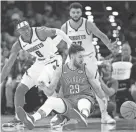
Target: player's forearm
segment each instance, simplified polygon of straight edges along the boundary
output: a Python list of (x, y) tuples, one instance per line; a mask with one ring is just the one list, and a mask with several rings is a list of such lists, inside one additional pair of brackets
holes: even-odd
[(106, 94), (106, 95), (111, 96), (114, 94), (111, 87), (110, 89), (106, 84), (102, 83), (101, 82), (101, 86), (103, 90)]
[(66, 43), (70, 46), (72, 43), (71, 39), (61, 30), (60, 29), (56, 29), (56, 35), (58, 35), (62, 36), (65, 42), (68, 42)]
[(97, 96), (102, 99), (106, 96), (105, 95), (101, 88), (100, 87), (96, 87), (94, 91), (95, 91)]
[(99, 84), (96, 79), (94, 79), (90, 81), (91, 84), (93, 89), (99, 98), (103, 99), (105, 96), (104, 92), (102, 91), (104, 90), (102, 90), (100, 85), (97, 84)]
[(108, 37), (103, 33), (101, 33), (99, 37), (104, 44), (109, 48), (111, 43)]
[(10, 65), (6, 64), (3, 68), (2, 70), (1, 77), (1, 82), (3, 82), (6, 77), (7, 77), (10, 72), (12, 65)]

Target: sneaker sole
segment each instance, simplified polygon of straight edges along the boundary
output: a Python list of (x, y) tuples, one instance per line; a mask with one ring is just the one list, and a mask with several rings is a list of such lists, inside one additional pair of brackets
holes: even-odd
[(105, 121), (101, 121), (102, 124), (116, 124), (116, 121), (110, 121), (112, 122)]
[(28, 114), (27, 116), (27, 114), (22, 107), (18, 107), (17, 109), (17, 113), (18, 117), (25, 125), (29, 130), (32, 130), (34, 128), (34, 124), (30, 121), (27, 119)]
[(69, 121), (65, 118), (63, 121), (58, 124), (55, 125), (54, 123), (50, 124), (52, 129), (54, 129), (62, 127)]
[[(81, 127), (87, 127), (88, 124), (87, 123), (84, 117), (75, 109), (71, 109), (70, 113), (73, 119), (76, 119), (78, 121), (78, 125)], [(77, 127), (75, 125), (77, 124), (67, 124), (64, 126), (66, 130), (67, 127), (67, 129), (71, 129), (71, 128), (75, 129)]]

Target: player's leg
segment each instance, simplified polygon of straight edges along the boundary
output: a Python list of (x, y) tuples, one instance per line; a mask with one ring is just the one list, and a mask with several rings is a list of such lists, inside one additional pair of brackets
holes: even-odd
[[(53, 60), (53, 62), (49, 64), (45, 65), (45, 66), (40, 75), (38, 78), (37, 85), (40, 89), (44, 89), (45, 85), (46, 86), (48, 87), (52, 79), (56, 68), (62, 66), (62, 57), (59, 55), (57, 55)], [(54, 93), (52, 96), (56, 97), (57, 95), (55, 90)], [(48, 97), (48, 93), (44, 93), (47, 95)]]
[(17, 88), (16, 89), (14, 98), (15, 112), (15, 118), (11, 121), (9, 123), (5, 123), (4, 122), (3, 127), (6, 127), (8, 124), (8, 127), (10, 123), (12, 127), (13, 126), (20, 125), (20, 123), (22, 124), (18, 118), (16, 112), (16, 108), (19, 106), (23, 107), (25, 103), (25, 95), (28, 91), (28, 90), (34, 86), (36, 81), (37, 81), (37, 79), (40, 74), (41, 69), (43, 69), (44, 65), (42, 65), (39, 63), (34, 63), (23, 76), (21, 81)]
[[(73, 128), (74, 129), (76, 127), (75, 124), (79, 124), (77, 125), (81, 127), (86, 127), (87, 125), (86, 119), (82, 115), (77, 109), (77, 104), (78, 96), (74, 96), (73, 98), (65, 99), (64, 100), (65, 103), (67, 107), (67, 111), (63, 114), (59, 115), (56, 116), (56, 120), (55, 118), (54, 121), (51, 122), (51, 127), (54, 128), (58, 127), (59, 126), (64, 126), (65, 129)], [(73, 124), (74, 123), (67, 122), (71, 119), (73, 119), (77, 122)]]
[(35, 114), (31, 115), (27, 114), (22, 107), (18, 107), (17, 112), (19, 119), (25, 124), (28, 129), (33, 129), (34, 127), (34, 122), (41, 119), (41, 118), (45, 118), (46, 117), (50, 114), (52, 110), (56, 110), (55, 111), (62, 114), (66, 112), (66, 108), (67, 108), (64, 102), (61, 98), (51, 97), (49, 97), (46, 101), (38, 110)]
[[(97, 83), (101, 88), (101, 85), (99, 79), (99, 74), (97, 70), (98, 70), (97, 62), (97, 58), (96, 60), (95, 56), (90, 57), (92, 58), (86, 57), (84, 58), (84, 62), (85, 62), (87, 67), (88, 67), (89, 70), (91, 70), (91, 73), (95, 74), (93, 75), (96, 79), (98, 83)], [(107, 112), (107, 105), (106, 107), (102, 99), (100, 99), (96, 94), (96, 98), (98, 102), (100, 108), (101, 114), (101, 123), (115, 123), (116, 121), (109, 116)], [(106, 104), (108, 104), (107, 102)], [(108, 100), (107, 101), (108, 103)]]
[[(55, 71), (54, 66), (53, 64), (49, 64), (45, 66), (40, 75), (37, 82), (37, 85), (39, 89), (45, 89), (43, 88), (48, 87), (52, 79), (54, 71)], [(57, 95), (55, 91), (54, 90), (54, 94), (52, 96), (56, 97)], [(46, 90), (47, 93), (45, 93), (48, 97), (48, 90), (47, 92)]]
[(14, 96), (14, 92), (16, 88), (18, 83), (17, 84), (16, 80), (12, 80), (11, 78), (11, 81), (7, 81), (5, 88), (6, 103), (6, 114), (15, 114), (13, 113), (14, 107), (14, 100), (13, 102)]
[(86, 118), (88, 118), (91, 112), (92, 113), (94, 109), (94, 102), (95, 102), (93, 98), (88, 96), (87, 96), (85, 97), (84, 97), (78, 100), (77, 107), (81, 114)]

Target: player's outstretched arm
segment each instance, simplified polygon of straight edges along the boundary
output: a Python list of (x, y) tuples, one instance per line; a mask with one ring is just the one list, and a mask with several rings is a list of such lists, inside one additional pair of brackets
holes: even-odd
[(72, 42), (68, 36), (61, 30), (56, 28), (51, 28), (43, 27), (39, 27), (41, 28), (37, 28), (38, 36), (43, 40), (44, 40), (48, 37), (51, 37), (56, 35), (60, 35), (65, 42), (67, 42), (68, 45), (71, 45), (72, 43)]
[(115, 42), (111, 43), (111, 42), (107, 36), (102, 32), (99, 30), (97, 26), (88, 19), (87, 26), (87, 30), (91, 33), (92, 33), (96, 36), (101, 39), (101, 40), (108, 48), (108, 49), (112, 51), (112, 50), (117, 44), (118, 38)]
[(67, 27), (65, 26), (67, 26), (65, 22), (61, 27), (61, 30), (67, 34)]
[(62, 71), (62, 66), (58, 67), (57, 68), (54, 72), (53, 77), (49, 86), (49, 87), (46, 88), (47, 92), (46, 90), (46, 94), (48, 91), (48, 96), (52, 96), (54, 92), (57, 87), (57, 85), (61, 77)]
[(105, 95), (101, 88), (101, 87), (98, 82), (98, 80), (93, 77), (91, 71), (86, 68), (88, 67), (85, 67), (86, 73), (88, 80), (92, 87), (92, 88), (98, 97), (102, 99), (105, 98)]
[(1, 77), (1, 84), (4, 80), (8, 75), (14, 63), (21, 48), (18, 41), (16, 41), (13, 45), (11, 51), (8, 62), (6, 63), (2, 70)]
[(118, 86), (118, 81), (114, 80), (113, 82), (112, 80), (112, 84), (110, 88), (105, 84), (101, 77), (100, 76), (100, 80), (99, 78), (101, 85), (101, 86), (103, 90), (106, 94), (106, 95), (111, 96), (112, 96), (117, 92)]

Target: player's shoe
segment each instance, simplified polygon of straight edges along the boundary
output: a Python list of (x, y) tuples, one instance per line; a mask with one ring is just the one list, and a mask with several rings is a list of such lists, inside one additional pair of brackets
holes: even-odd
[(29, 130), (31, 130), (35, 127), (34, 124), (34, 120), (33, 116), (30, 115), (26, 113), (24, 109), (22, 107), (18, 107), (17, 109), (17, 113), (18, 117), (25, 125)]
[(106, 124), (115, 124), (116, 122), (115, 118), (114, 120), (109, 114), (108, 116), (108, 112), (107, 114), (102, 114), (101, 123)]
[(51, 119), (50, 124), (51, 128), (54, 129), (62, 127), (68, 122), (68, 120), (65, 116), (61, 115), (56, 115)]
[(14, 119), (6, 123), (3, 123), (2, 126), (2, 130), (5, 131), (11, 131), (14, 130), (12, 131), (22, 128), (24, 128), (24, 124), (19, 120), (18, 121), (15, 117)]
[[(77, 120), (78, 123), (77, 123), (79, 127), (87, 127), (87, 124), (88, 126), (86, 119), (82, 116), (83, 115), (79, 113), (81, 112), (79, 112), (75, 109), (71, 109), (70, 112), (72, 118)], [(64, 125), (65, 130), (66, 129), (70, 129), (73, 128), (74, 130), (75, 124), (72, 124), (71, 123)]]

